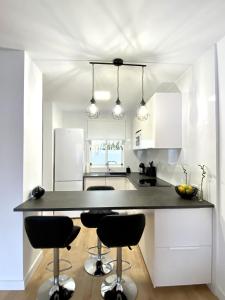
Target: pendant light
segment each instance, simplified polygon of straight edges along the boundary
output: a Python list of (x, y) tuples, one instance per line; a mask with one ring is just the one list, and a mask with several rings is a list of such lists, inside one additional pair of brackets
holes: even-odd
[(94, 98), (94, 64), (92, 64), (92, 99), (90, 100), (90, 104), (87, 109), (88, 117), (92, 119), (95, 119), (99, 117), (99, 111)]
[(140, 107), (139, 105), (137, 112), (137, 116), (138, 120), (143, 121), (147, 120), (149, 115), (146, 105), (145, 101), (144, 100), (144, 66), (142, 66), (142, 99), (140, 103)]
[(122, 119), (124, 116), (124, 111), (121, 105), (121, 102), (119, 98), (119, 64), (117, 67), (117, 96), (116, 105), (114, 107), (112, 112), (114, 119)]

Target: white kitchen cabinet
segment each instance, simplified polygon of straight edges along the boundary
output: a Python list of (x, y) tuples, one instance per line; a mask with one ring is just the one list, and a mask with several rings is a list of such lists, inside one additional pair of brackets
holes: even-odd
[(124, 177), (106, 177), (106, 185), (113, 186), (115, 190), (136, 190), (136, 189), (132, 183), (130, 182), (128, 178)]
[(114, 187), (115, 190), (126, 190), (126, 182), (127, 178), (125, 177), (106, 177), (106, 184), (107, 186), (111, 186)]
[(156, 210), (146, 213), (146, 226), (139, 245), (148, 270), (152, 280), (154, 287), (210, 283), (211, 279), (212, 242), (212, 208), (196, 208), (194, 209), (166, 209)]
[(180, 148), (182, 147), (182, 110), (181, 95), (178, 93), (157, 93), (145, 104), (149, 112), (149, 118), (145, 121), (139, 121), (135, 116), (133, 123), (133, 149), (163, 148), (171, 149)]
[(94, 177), (89, 177), (84, 179), (84, 190), (91, 186), (95, 186), (99, 185), (106, 186), (110, 186), (114, 187), (115, 190), (136, 190), (135, 186), (131, 183), (127, 177), (98, 177), (92, 178)]
[(84, 178), (84, 190), (87, 190), (88, 187), (93, 186), (105, 186), (106, 184), (106, 178), (104, 177), (87, 177), (89, 178)]
[(154, 280), (153, 281), (154, 286), (164, 286), (187, 285), (196, 284), (211, 283), (211, 246), (199, 247), (175, 247), (157, 248), (155, 254)]

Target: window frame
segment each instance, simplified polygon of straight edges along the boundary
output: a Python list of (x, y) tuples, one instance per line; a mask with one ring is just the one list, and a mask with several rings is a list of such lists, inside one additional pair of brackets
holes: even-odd
[(89, 140), (89, 165), (92, 168), (105, 168), (107, 167), (108, 157), (108, 151), (111, 150), (107, 148), (105, 151), (105, 163), (100, 165), (94, 165), (90, 160), (91, 160), (92, 142), (95, 141), (101, 141), (101, 142), (106, 144), (107, 146), (110, 141), (112, 141), (121, 142), (122, 146), (121, 153), (121, 164), (108, 164), (116, 168), (120, 168), (124, 167), (125, 153), (125, 141), (121, 139), (92, 139), (94, 140)]

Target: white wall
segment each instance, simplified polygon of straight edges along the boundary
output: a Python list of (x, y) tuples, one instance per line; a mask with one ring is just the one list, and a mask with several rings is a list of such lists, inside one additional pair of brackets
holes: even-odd
[(217, 43), (218, 67), (218, 78), (219, 80), (217, 88), (218, 88), (219, 103), (218, 120), (219, 130), (218, 159), (218, 174), (219, 180), (218, 184), (219, 194), (219, 202), (217, 206), (217, 221), (215, 225), (217, 228), (217, 240), (216, 238), (217, 245), (216, 258), (217, 272), (215, 273), (216, 279), (216, 283), (215, 285), (216, 291), (221, 298), (219, 299), (225, 299), (225, 197), (224, 199), (225, 191), (225, 129), (225, 119), (224, 115), (225, 109), (225, 102), (224, 104), (225, 96), (225, 84), (224, 86), (225, 78), (225, 37)]
[[(34, 186), (41, 183), (41, 151), (42, 146), (41, 137), (41, 117), (40, 110), (41, 100), (39, 89), (41, 79), (39, 75), (36, 77), (36, 70), (26, 55), (26, 59), (22, 51), (0, 50), (0, 102), (1, 106), (0, 113), (0, 138), (1, 142), (0, 151), (0, 179), (1, 201), (0, 224), (0, 235), (2, 239), (0, 250), (0, 264), (1, 268), (0, 277), (0, 289), (11, 290), (24, 288), (24, 278), (27, 272), (34, 260), (36, 255), (24, 239), (23, 222), (23, 214), (13, 212), (13, 208), (24, 201), (28, 199), (29, 190)], [(33, 142), (37, 136), (38, 146)], [(23, 251), (28, 255), (24, 260)], [(33, 94), (32, 88), (36, 89)], [(34, 116), (36, 112), (38, 116)], [(24, 70), (24, 63), (26, 67)], [(30, 79), (27, 78), (31, 75)]]
[(15, 285), (20, 285), (21, 289), (23, 285), (23, 218), (22, 214), (13, 212), (13, 208), (17, 205), (22, 202), (23, 198), (23, 112), (23, 107), (24, 57), (23, 52), (19, 51), (0, 50), (0, 102), (1, 106), (0, 113), (0, 139), (1, 143), (0, 150), (0, 181), (1, 199), (0, 222), (0, 234), (1, 238), (0, 257), (0, 264), (1, 268), (0, 277), (0, 289), (13, 289)]
[[(23, 199), (26, 200), (30, 197), (30, 192), (36, 185), (42, 185), (42, 74), (35, 64), (31, 60), (27, 54), (25, 54), (24, 86), (24, 149), (23, 160)], [(24, 230), (24, 276), (27, 280), (31, 275), (34, 264), (40, 255), (42, 250), (36, 250), (32, 248)]]
[(215, 65), (214, 48), (211, 48), (201, 56), (185, 74), (177, 81), (177, 85), (182, 94), (183, 102), (183, 110), (182, 114), (183, 120), (183, 140), (182, 138), (183, 148), (181, 154), (181, 162), (190, 166), (191, 175), (190, 182), (199, 186), (201, 175), (201, 171), (197, 164), (206, 164), (207, 177), (204, 183), (205, 198), (211, 202), (216, 204), (216, 133), (216, 116), (215, 109), (216, 105), (215, 98)]
[(43, 104), (43, 184), (44, 188), (48, 191), (52, 191), (53, 189), (53, 170), (54, 150), (54, 129), (57, 128), (61, 128), (62, 126), (62, 113), (55, 103), (48, 101), (44, 101)]

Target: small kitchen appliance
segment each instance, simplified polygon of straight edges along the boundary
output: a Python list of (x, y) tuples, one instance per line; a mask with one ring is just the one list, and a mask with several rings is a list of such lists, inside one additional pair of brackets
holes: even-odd
[(127, 167), (126, 169), (126, 173), (129, 174), (131, 173), (131, 171), (130, 167)]
[(144, 175), (145, 173), (145, 166), (143, 162), (142, 161), (139, 165), (140, 170), (139, 173), (140, 175)]
[(158, 178), (141, 178), (140, 180), (139, 178), (138, 186), (141, 187), (170, 187), (171, 185), (171, 184), (165, 181)]
[(153, 166), (153, 162), (152, 160), (149, 164), (149, 167), (146, 168), (145, 175), (151, 177), (156, 178), (156, 168), (157, 167)]

